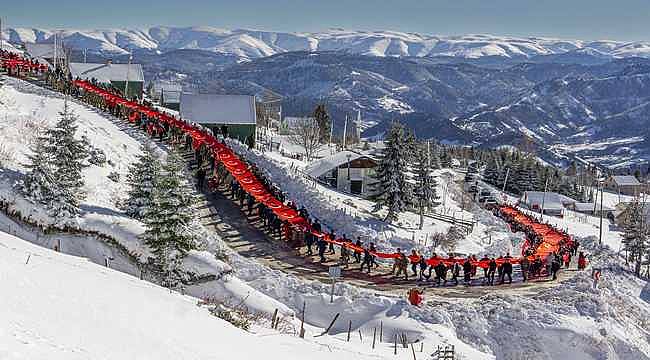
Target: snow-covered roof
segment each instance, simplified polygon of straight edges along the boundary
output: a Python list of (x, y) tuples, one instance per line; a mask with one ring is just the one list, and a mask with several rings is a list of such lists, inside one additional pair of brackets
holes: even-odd
[(318, 160), (308, 165), (305, 169), (305, 173), (313, 178), (317, 178), (338, 167), (345, 164), (349, 161), (353, 161), (360, 158), (371, 158), (368, 154), (364, 154), (346, 150), (337, 153), (328, 157)]
[(311, 117), (297, 117), (285, 116), (282, 122), (283, 125), (288, 128), (293, 128), (304, 121), (315, 121), (315, 118)]
[(241, 95), (194, 94), (182, 93), (180, 97), (180, 111), (181, 117), (189, 121), (202, 124), (256, 124), (255, 96)]
[[(575, 205), (575, 210), (581, 212), (590, 212), (594, 210), (594, 203), (586, 202), (587, 203), (580, 202), (576, 202)], [(614, 211), (615, 209), (605, 205), (602, 206), (603, 211)], [(600, 211), (601, 207), (601, 203), (597, 203), (596, 206), (596, 211)]]
[[(55, 54), (55, 47), (53, 43), (26, 43), (25, 46), (27, 52), (31, 57), (36, 58), (54, 58)], [(64, 58), (64, 52), (62, 48), (59, 43), (57, 46), (57, 52), (56, 54), (57, 58)]]
[(536, 206), (541, 206), (542, 202), (544, 203), (544, 208), (547, 210), (559, 210), (564, 208), (564, 204), (571, 203), (575, 203), (575, 200), (563, 195), (557, 193), (551, 192), (545, 192), (547, 193), (536, 191), (525, 191), (521, 198), (521, 202), (529, 206), (538, 205)]
[(139, 64), (121, 64), (105, 63), (101, 64), (97, 63), (70, 63), (69, 66), (73, 78), (89, 79), (93, 78), (100, 82), (105, 83), (113, 81), (125, 81), (136, 82), (144, 82), (144, 76), (142, 66)]
[(629, 175), (625, 175), (623, 176), (612, 176), (613, 181), (618, 185), (621, 186), (636, 186), (640, 185), (640, 183), (637, 179), (636, 177)]

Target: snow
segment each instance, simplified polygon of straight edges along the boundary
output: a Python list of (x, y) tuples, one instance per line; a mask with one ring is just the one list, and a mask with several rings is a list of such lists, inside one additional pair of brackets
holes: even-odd
[[(575, 51), (597, 51), (602, 56), (619, 57), (650, 57), (650, 44), (646, 42), (585, 41), (544, 38), (530, 38), (474, 34), (459, 36), (445, 36), (387, 31), (372, 31), (332, 30), (317, 32), (275, 32), (250, 29), (225, 29), (210, 27), (176, 27), (156, 26), (142, 29), (73, 29), (55, 30), (65, 43), (75, 48), (119, 54), (124, 54), (135, 49), (197, 49), (232, 54), (248, 59), (268, 56), (291, 51), (329, 51), (336, 50), (375, 56), (451, 56), (467, 58), (479, 58), (484, 56), (517, 57), (533, 57), (539, 55), (559, 54)], [(16, 42), (37, 42), (50, 41), (55, 31), (48, 29), (24, 28), (5, 29), (4, 37)]]
[(11, 291), (4, 292), (0, 300), (0, 358), (8, 360), (23, 359), (197, 359), (268, 358), (269, 354), (278, 359), (330, 359), (334, 357), (341, 359), (368, 359), (376, 357), (357, 352), (338, 344), (323, 345), (310, 338), (305, 340), (269, 330), (252, 333), (243, 331), (213, 316), (204, 308), (197, 306), (197, 300), (110, 269), (93, 264), (84, 259), (51, 251), (28, 243), (5, 233), (0, 233), (0, 271), (3, 286)]
[[(336, 284), (333, 304), (329, 303), (330, 284), (300, 278), (269, 268), (226, 248), (227, 264), (210, 253), (225, 245), (216, 234), (204, 233), (206, 251), (191, 252), (182, 267), (200, 274), (232, 271), (231, 275), (185, 288), (188, 297), (127, 275), (139, 273), (132, 259), (96, 237), (63, 235), (37, 236), (35, 231), (0, 216), (0, 230), (15, 233), (26, 241), (0, 233), (0, 276), (7, 291), (0, 299), (0, 358), (17, 359), (135, 358), (176, 359), (247, 358), (381, 359), (412, 358), (410, 349), (400, 349), (396, 358), (389, 343), (382, 343), (373, 351), (368, 340), (377, 324), (382, 322), (386, 341), (396, 333), (403, 333), (424, 343), (424, 353), (416, 353), (418, 359), (425, 358), (440, 344), (454, 344), (461, 359), (514, 359), (533, 354), (535, 359), (649, 359), (650, 347), (647, 326), (650, 320), (646, 282), (633, 277), (613, 249), (597, 247), (593, 235), (597, 230), (593, 224), (568, 216), (563, 219), (544, 217), (550, 221), (564, 221), (571, 234), (579, 238), (593, 266), (605, 269), (599, 290), (594, 290), (588, 272), (568, 271), (565, 280), (518, 289), (500, 286), (480, 298), (475, 292), (481, 288), (455, 288), (456, 296), (445, 289), (427, 288), (423, 307), (408, 306), (401, 292), (359, 288), (345, 281)], [(387, 226), (367, 211), (373, 204), (314, 184), (295, 169), (306, 165), (275, 153), (254, 153), (241, 144), (230, 142), (237, 152), (251, 159), (296, 199), (324, 222), (341, 231), (379, 240), (380, 247), (414, 246), (426, 231), (445, 231), (449, 224), (427, 219), (422, 233), (417, 230), (417, 214), (403, 213), (397, 226)], [(85, 182), (100, 189), (89, 189), (79, 228), (98, 228), (113, 235), (126, 249), (147, 253), (136, 236), (143, 230), (138, 222), (124, 217), (116, 208), (114, 199), (124, 193), (123, 184), (104, 182), (108, 172), (117, 169), (122, 175), (138, 153), (143, 136), (136, 130), (123, 126), (106, 116), (74, 102), (72, 107), (79, 116), (79, 127), (115, 164), (86, 169)], [(11, 185), (24, 169), (25, 148), (30, 139), (29, 125), (35, 117), (47, 124), (54, 122), (63, 100), (50, 93), (18, 81), (5, 79), (6, 85), (0, 88), (0, 99), (6, 126), (0, 133), (0, 140), (14, 154), (0, 175), (0, 195), (39, 221), (50, 222), (36, 207), (20, 199)], [(456, 251), (515, 252), (522, 235), (510, 233), (504, 223), (464, 198), (458, 182), (463, 175), (449, 168), (437, 171), (443, 213), (477, 221), (473, 231)], [(246, 333), (210, 315), (197, 305), (197, 298), (212, 296), (268, 314), (277, 308), (295, 329), (299, 325), (295, 317), (306, 304), (306, 339), (276, 333), (259, 323)], [(52, 252), (25, 241), (50, 248), (60, 238), (63, 250), (90, 260)], [(341, 316), (330, 336), (315, 338), (338, 312)], [(347, 321), (353, 322), (352, 342), (346, 342)], [(110, 269), (97, 266), (107, 257), (112, 257)], [(606, 204), (614, 201), (612, 194), (606, 194)], [(361, 331), (363, 342), (355, 335)]]

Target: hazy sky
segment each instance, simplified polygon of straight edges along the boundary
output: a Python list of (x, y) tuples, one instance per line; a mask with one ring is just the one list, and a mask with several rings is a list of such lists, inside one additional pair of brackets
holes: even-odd
[(28, 1), (4, 1), (0, 9), (0, 15), (8, 26), (68, 27), (81, 28), (136, 27), (155, 25), (207, 25), (226, 28), (251, 28), (280, 31), (317, 31), (337, 27), (353, 30), (391, 30), (446, 35), (477, 33), (524, 36), (551, 36), (565, 38), (631, 40), (650, 40), (650, 0), (398, 0), (394, 1), (376, 0), (203, 0), (160, 0), (146, 3), (136, 0), (115, 0), (103, 1), (77, 0), (49, 1), (32, 0)]

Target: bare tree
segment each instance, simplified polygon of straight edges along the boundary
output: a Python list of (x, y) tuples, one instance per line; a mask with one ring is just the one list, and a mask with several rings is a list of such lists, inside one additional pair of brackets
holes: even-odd
[(310, 162), (314, 155), (323, 145), (321, 141), (320, 127), (317, 121), (313, 118), (306, 117), (297, 119), (290, 129), (289, 140), (292, 144), (302, 147), (304, 150), (306, 160)]

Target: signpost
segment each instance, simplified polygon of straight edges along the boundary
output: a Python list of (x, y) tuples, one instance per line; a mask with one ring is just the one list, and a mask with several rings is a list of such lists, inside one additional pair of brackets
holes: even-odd
[(330, 303), (333, 303), (334, 297), (334, 289), (336, 282), (337, 279), (341, 277), (341, 267), (337, 265), (335, 266), (330, 266), (328, 270), (329, 277), (332, 278), (332, 283), (331, 292)]

